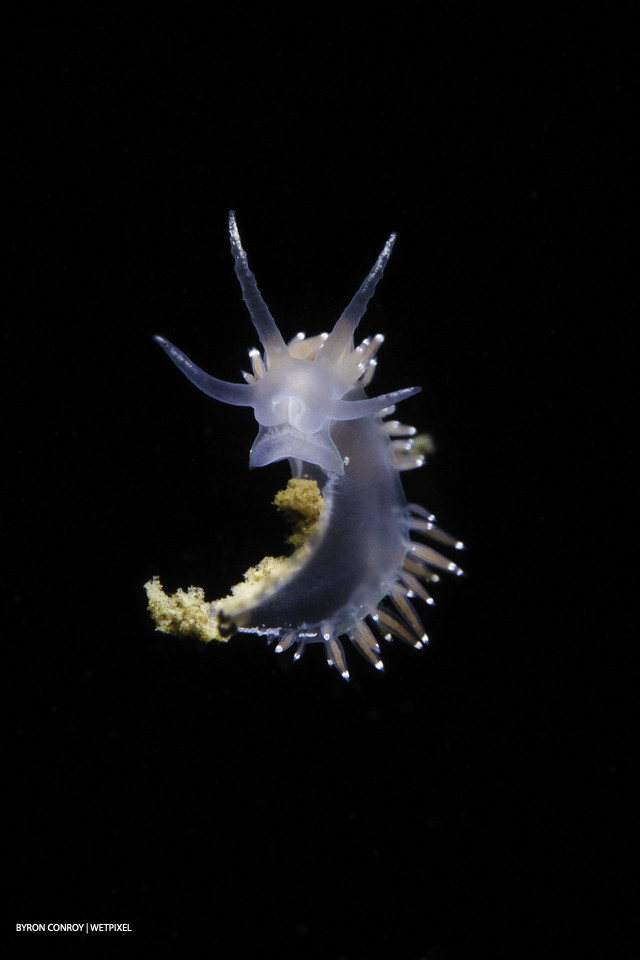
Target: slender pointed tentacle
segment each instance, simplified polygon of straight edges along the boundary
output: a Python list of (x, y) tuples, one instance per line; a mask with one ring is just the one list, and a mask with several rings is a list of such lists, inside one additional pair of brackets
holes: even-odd
[(399, 390), (373, 398), (358, 400), (337, 400), (332, 410), (333, 419), (342, 421), (358, 419), (372, 414), (379, 413), (390, 405), (398, 403), (421, 392), (422, 387), (413, 387)]
[(289, 358), (286, 344), (267, 306), (258, 289), (255, 277), (249, 267), (247, 256), (242, 246), (234, 212), (231, 210), (229, 217), (229, 227), (231, 243), (231, 248), (235, 263), (235, 271), (241, 286), (242, 294), (258, 336), (271, 361), (279, 356)]
[(374, 266), (363, 282), (359, 289), (336, 323), (319, 356), (322, 364), (333, 364), (344, 351), (353, 348), (353, 334), (366, 310), (368, 303), (375, 291), (377, 284), (381, 278), (392, 251), (396, 238), (396, 234), (392, 232)]
[(220, 401), (234, 405), (251, 406), (253, 394), (251, 384), (238, 384), (220, 380), (206, 373), (191, 361), (184, 353), (163, 337), (156, 335), (154, 339), (186, 377), (196, 386), (207, 395)]

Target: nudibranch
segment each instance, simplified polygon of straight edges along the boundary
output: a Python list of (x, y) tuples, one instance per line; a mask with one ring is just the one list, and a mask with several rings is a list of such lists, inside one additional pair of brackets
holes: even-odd
[(225, 382), (205, 373), (172, 344), (158, 335), (155, 339), (185, 376), (208, 396), (228, 404), (252, 407), (260, 428), (250, 452), (249, 466), (253, 468), (288, 459), (293, 477), (321, 491), (319, 518), (293, 555), (253, 579), (252, 586), (208, 607), (206, 617), (217, 625), (212, 634), (255, 633), (276, 640), (276, 653), (296, 645), (296, 660), (309, 643), (323, 643), (328, 663), (349, 678), (342, 639), (347, 638), (372, 665), (382, 670), (379, 640), (398, 638), (419, 649), (428, 640), (411, 598), (433, 603), (426, 585), (437, 580), (439, 571), (461, 574), (460, 568), (423, 540), (460, 550), (462, 543), (435, 526), (433, 514), (406, 499), (399, 473), (422, 466), (425, 458), (414, 450), (415, 429), (392, 419), (396, 404), (421, 391), (417, 386), (374, 397), (365, 394), (375, 372), (376, 355), (384, 337), (379, 334), (354, 347), (354, 334), (388, 262), (396, 237), (392, 233), (374, 266), (330, 333), (307, 337), (302, 332), (286, 343), (259, 291), (240, 239), (233, 211), (229, 219), (231, 248), (244, 300), (264, 352), (250, 349), (251, 373), (244, 373), (245, 384)]

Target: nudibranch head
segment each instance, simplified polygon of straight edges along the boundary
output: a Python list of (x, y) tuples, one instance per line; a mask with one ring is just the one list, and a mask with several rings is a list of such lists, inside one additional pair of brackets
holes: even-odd
[(366, 398), (362, 389), (371, 381), (375, 368), (375, 353), (384, 339), (380, 336), (365, 340), (355, 349), (353, 335), (388, 261), (396, 237), (392, 234), (372, 269), (329, 335), (307, 338), (302, 333), (286, 344), (260, 294), (241, 242), (233, 211), (229, 220), (232, 253), (243, 296), (264, 351), (251, 350), (252, 374), (245, 374), (245, 384), (226, 382), (206, 374), (171, 343), (158, 335), (155, 339), (187, 377), (206, 394), (223, 402), (252, 407), (260, 428), (250, 454), (250, 467), (258, 467), (283, 459), (305, 462), (318, 467), (327, 475), (343, 475), (343, 461), (331, 436), (331, 423), (368, 417), (420, 391), (419, 387), (404, 389), (373, 398)]

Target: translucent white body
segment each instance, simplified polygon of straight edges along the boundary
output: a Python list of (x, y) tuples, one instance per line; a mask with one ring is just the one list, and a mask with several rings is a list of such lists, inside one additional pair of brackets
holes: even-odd
[(433, 517), (420, 507), (407, 504), (399, 477), (400, 471), (421, 466), (424, 459), (411, 451), (414, 429), (384, 418), (392, 414), (396, 403), (419, 392), (419, 386), (368, 399), (365, 391), (375, 372), (375, 355), (384, 338), (379, 335), (354, 347), (354, 333), (388, 261), (396, 236), (391, 235), (373, 268), (329, 335), (310, 337), (300, 334), (286, 344), (259, 292), (231, 213), (230, 234), (235, 266), (245, 300), (264, 351), (251, 350), (252, 374), (245, 374), (246, 383), (229, 383), (206, 374), (164, 338), (155, 338), (182, 372), (205, 393), (221, 402), (252, 407), (260, 429), (250, 452), (251, 468), (288, 458), (293, 474), (317, 480), (325, 499), (324, 521), (305, 558), (288, 579), (262, 594), (253, 605), (233, 614), (234, 629), (278, 637), (277, 652), (297, 643), (297, 657), (308, 642), (323, 642), (329, 662), (349, 677), (340, 638), (346, 635), (371, 663), (382, 669), (378, 640), (366, 618), (388, 639), (396, 636), (419, 648), (427, 638), (409, 598), (415, 595), (431, 603), (423, 582), (437, 579), (436, 569), (461, 573), (457, 566), (431, 548), (412, 539), (413, 531), (459, 549), (463, 545), (433, 526)]

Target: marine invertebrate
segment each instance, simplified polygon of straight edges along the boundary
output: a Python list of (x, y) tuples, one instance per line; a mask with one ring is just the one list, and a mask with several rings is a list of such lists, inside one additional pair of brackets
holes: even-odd
[(299, 536), (295, 553), (254, 576), (249, 586), (212, 605), (207, 617), (216, 621), (220, 633), (238, 631), (264, 635), (277, 640), (277, 653), (296, 645), (296, 659), (309, 643), (323, 643), (329, 664), (348, 677), (342, 638), (347, 637), (370, 663), (382, 670), (379, 638), (397, 638), (420, 648), (427, 638), (411, 598), (432, 602), (425, 585), (438, 579), (438, 571), (462, 573), (456, 564), (422, 541), (429, 540), (460, 550), (462, 544), (435, 526), (433, 516), (422, 507), (406, 502), (399, 473), (422, 466), (424, 458), (413, 450), (414, 428), (391, 419), (396, 404), (420, 391), (417, 386), (374, 397), (365, 394), (375, 372), (376, 354), (384, 339), (380, 334), (354, 346), (354, 333), (379, 282), (396, 240), (392, 234), (362, 285), (329, 334), (308, 337), (302, 332), (286, 343), (261, 296), (247, 260), (232, 211), (229, 222), (231, 247), (243, 296), (264, 351), (250, 350), (251, 372), (244, 374), (245, 383), (229, 383), (205, 373), (164, 337), (155, 338), (173, 362), (205, 394), (224, 403), (252, 407), (260, 428), (250, 451), (250, 467), (259, 467), (288, 458), (294, 480), (312, 485), (321, 495), (316, 518), (305, 538)]

